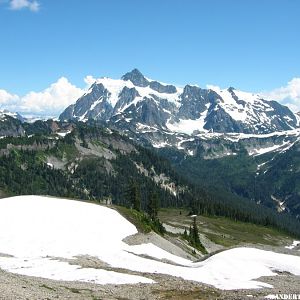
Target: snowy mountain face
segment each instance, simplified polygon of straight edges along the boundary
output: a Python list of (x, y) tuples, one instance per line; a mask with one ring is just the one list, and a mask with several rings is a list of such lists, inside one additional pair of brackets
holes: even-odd
[(262, 134), (295, 129), (299, 123), (299, 117), (294, 114), (286, 107), (274, 101), (263, 100), (259, 95), (239, 91), (232, 88), (224, 90), (214, 87), (207, 89), (203, 89), (196, 86), (187, 85), (183, 88), (165, 84), (147, 78), (136, 69), (126, 74), (119, 80), (106, 78), (98, 79), (83, 96), (65, 110), (60, 116), (61, 121), (72, 119), (84, 121), (91, 119), (114, 123), (121, 123), (117, 126), (128, 127), (133, 131), (143, 133), (147, 128), (153, 131), (161, 130), (171, 133), (181, 133), (189, 135), (206, 132), (229, 133)]
[(25, 135), (25, 131), (22, 125), (22, 122), (24, 122), (24, 118), (19, 114), (17, 113), (13, 113), (6, 110), (0, 110), (0, 138), (2, 138), (6, 136), (13, 136), (11, 137), (23, 136)]
[(0, 110), (0, 121), (4, 121), (9, 117), (19, 120), (22, 122), (24, 122), (25, 119), (18, 113), (11, 112), (7, 110)]

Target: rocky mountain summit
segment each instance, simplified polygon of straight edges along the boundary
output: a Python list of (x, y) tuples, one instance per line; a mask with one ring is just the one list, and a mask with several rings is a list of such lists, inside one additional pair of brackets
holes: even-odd
[(60, 116), (60, 120), (76, 120), (85, 121), (89, 119), (122, 124), (122, 127), (129, 127), (137, 131), (143, 131), (142, 127), (149, 126), (154, 130), (164, 130), (169, 132), (191, 134), (203, 132), (232, 133), (263, 134), (294, 129), (299, 126), (299, 117), (284, 106), (275, 101), (265, 100), (258, 95), (240, 91), (231, 87), (223, 90), (217, 87), (203, 89), (197, 86), (189, 85), (178, 87), (146, 78), (139, 70), (135, 69), (125, 74), (120, 80), (105, 78), (98, 79), (83, 96), (67, 108)]

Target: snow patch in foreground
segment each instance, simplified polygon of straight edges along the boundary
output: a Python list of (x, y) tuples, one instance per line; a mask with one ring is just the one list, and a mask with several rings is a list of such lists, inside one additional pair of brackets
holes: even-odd
[[(262, 276), (276, 275), (273, 270), (286, 271), (300, 276), (300, 257), (249, 248), (236, 248), (219, 253), (202, 262), (195, 263), (171, 254), (151, 244), (146, 244), (129, 246), (122, 241), (125, 237), (137, 233), (137, 229), (116, 211), (109, 208), (93, 204), (71, 200), (34, 196), (20, 196), (0, 200), (0, 252), (14, 257), (0, 257), (0, 268), (15, 273), (59, 280), (92, 282), (101, 284), (112, 283), (116, 284), (135, 283), (153, 283), (153, 280), (140, 276), (100, 269), (84, 268), (51, 258), (56, 257), (71, 259), (81, 255), (87, 255), (96, 257), (113, 268), (119, 268), (137, 272), (166, 274), (213, 285), (221, 289), (230, 289), (270, 287), (271, 285), (254, 280)], [(165, 263), (158, 260), (171, 261), (179, 265)]]
[(70, 265), (69, 263), (42, 257), (44, 258), (10, 258), (8, 259), (0, 257), (0, 265), (3, 270), (22, 275), (32, 276), (64, 281), (75, 281), (88, 282), (100, 284), (125, 284), (148, 283), (153, 283), (153, 280), (140, 276), (131, 275), (117, 272), (91, 268), (82, 268), (77, 265)]
[(284, 247), (287, 249), (293, 249), (298, 246), (300, 245), (300, 241), (295, 241), (297, 240), (293, 241), (293, 243), (291, 245), (287, 246)]

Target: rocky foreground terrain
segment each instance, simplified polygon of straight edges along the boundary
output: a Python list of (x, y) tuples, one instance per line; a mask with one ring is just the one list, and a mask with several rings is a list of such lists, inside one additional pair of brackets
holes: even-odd
[[(280, 294), (299, 294), (300, 288), (300, 277), (285, 273), (280, 273), (276, 276), (259, 278), (259, 281), (265, 282), (274, 286), (273, 290), (268, 288), (249, 290), (220, 290), (213, 287), (196, 282), (183, 280), (179, 278), (165, 275), (153, 274), (141, 274), (157, 282), (154, 284), (145, 284), (105, 285), (77, 282), (69, 282), (52, 280), (14, 274), (0, 270), (0, 299), (7, 300), (13, 300), (68, 299), (103, 299), (115, 300), (165, 299), (175, 299), (179, 300), (202, 299), (265, 299), (266, 296)], [(95, 258), (87, 257), (82, 257), (75, 262), (80, 264), (84, 267), (88, 267), (97, 268), (97, 266), (103, 268), (102, 263)]]

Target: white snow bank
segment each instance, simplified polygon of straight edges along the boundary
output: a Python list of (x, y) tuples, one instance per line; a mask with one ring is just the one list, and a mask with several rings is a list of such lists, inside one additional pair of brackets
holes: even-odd
[[(0, 268), (15, 273), (59, 280), (74, 280), (104, 284), (109, 283), (121, 284), (142, 282), (147, 283), (152, 283), (152, 279), (122, 273), (90, 268), (83, 268), (53, 259), (51, 257), (73, 258), (80, 255), (88, 255), (97, 257), (112, 267), (147, 273), (157, 273), (166, 274), (213, 285), (222, 289), (230, 289), (272, 287), (268, 284), (253, 280), (263, 276), (275, 275), (274, 270), (286, 271), (300, 276), (300, 257), (275, 253), (251, 248), (236, 248), (217, 254), (202, 262), (196, 263), (175, 256), (151, 244), (136, 245), (132, 246), (125, 244), (122, 240), (127, 236), (137, 233), (135, 226), (130, 223), (115, 210), (93, 204), (70, 200), (35, 196), (21, 196), (12, 198), (0, 199), (0, 253), (13, 255), (13, 257), (0, 257)], [(161, 260), (169, 260), (179, 265), (175, 265), (140, 256), (145, 255)]]
[(72, 132), (69, 130), (68, 131), (62, 132), (57, 132), (56, 134), (62, 137), (64, 137), (68, 134)]
[(77, 265), (70, 265), (69, 263), (51, 259), (49, 258), (10, 258), (8, 259), (0, 257), (0, 265), (2, 269), (18, 274), (32, 276), (65, 281), (77, 281), (90, 282), (100, 284), (124, 284), (147, 283), (153, 283), (153, 281), (144, 277), (116, 272), (90, 268), (82, 268)]
[(207, 117), (208, 111), (210, 104), (206, 104), (206, 111), (202, 112), (199, 118), (195, 120), (187, 119), (179, 119), (179, 122), (170, 123), (169, 120), (166, 125), (169, 130), (173, 132), (184, 133), (190, 135), (195, 131), (207, 132), (209, 130), (204, 129), (205, 123), (205, 118)]
[(180, 119), (178, 123), (172, 123), (168, 122), (166, 125), (169, 130), (173, 132), (184, 133), (190, 135), (195, 131), (202, 131), (206, 132), (208, 130), (204, 129), (205, 121), (205, 114), (198, 119), (194, 120), (186, 119), (188, 120), (182, 119)]
[(101, 206), (70, 200), (33, 196), (21, 196), (12, 198), (0, 199), (0, 253), (11, 254), (13, 258), (0, 257), (0, 268), (14, 273), (60, 280), (69, 280), (88, 281), (102, 284), (111, 283), (121, 284), (142, 282), (149, 283), (153, 281), (143, 277), (96, 269), (84, 268), (55, 260), (50, 260), (49, 257), (71, 258), (77, 255), (86, 254), (97, 256), (98, 252), (108, 256), (109, 251), (113, 254), (115, 249), (122, 249), (122, 239), (129, 235), (138, 233), (135, 227), (115, 211)]
[(226, 289), (252, 288), (267, 287), (272, 287), (271, 285), (253, 280), (263, 276), (271, 276), (276, 274), (275, 271), (285, 271), (296, 275), (300, 275), (300, 257), (267, 251), (251, 248), (237, 248), (228, 250), (215, 255), (203, 262), (197, 264), (198, 267), (202, 266), (203, 278), (206, 274), (205, 282), (210, 283), (219, 288)]

